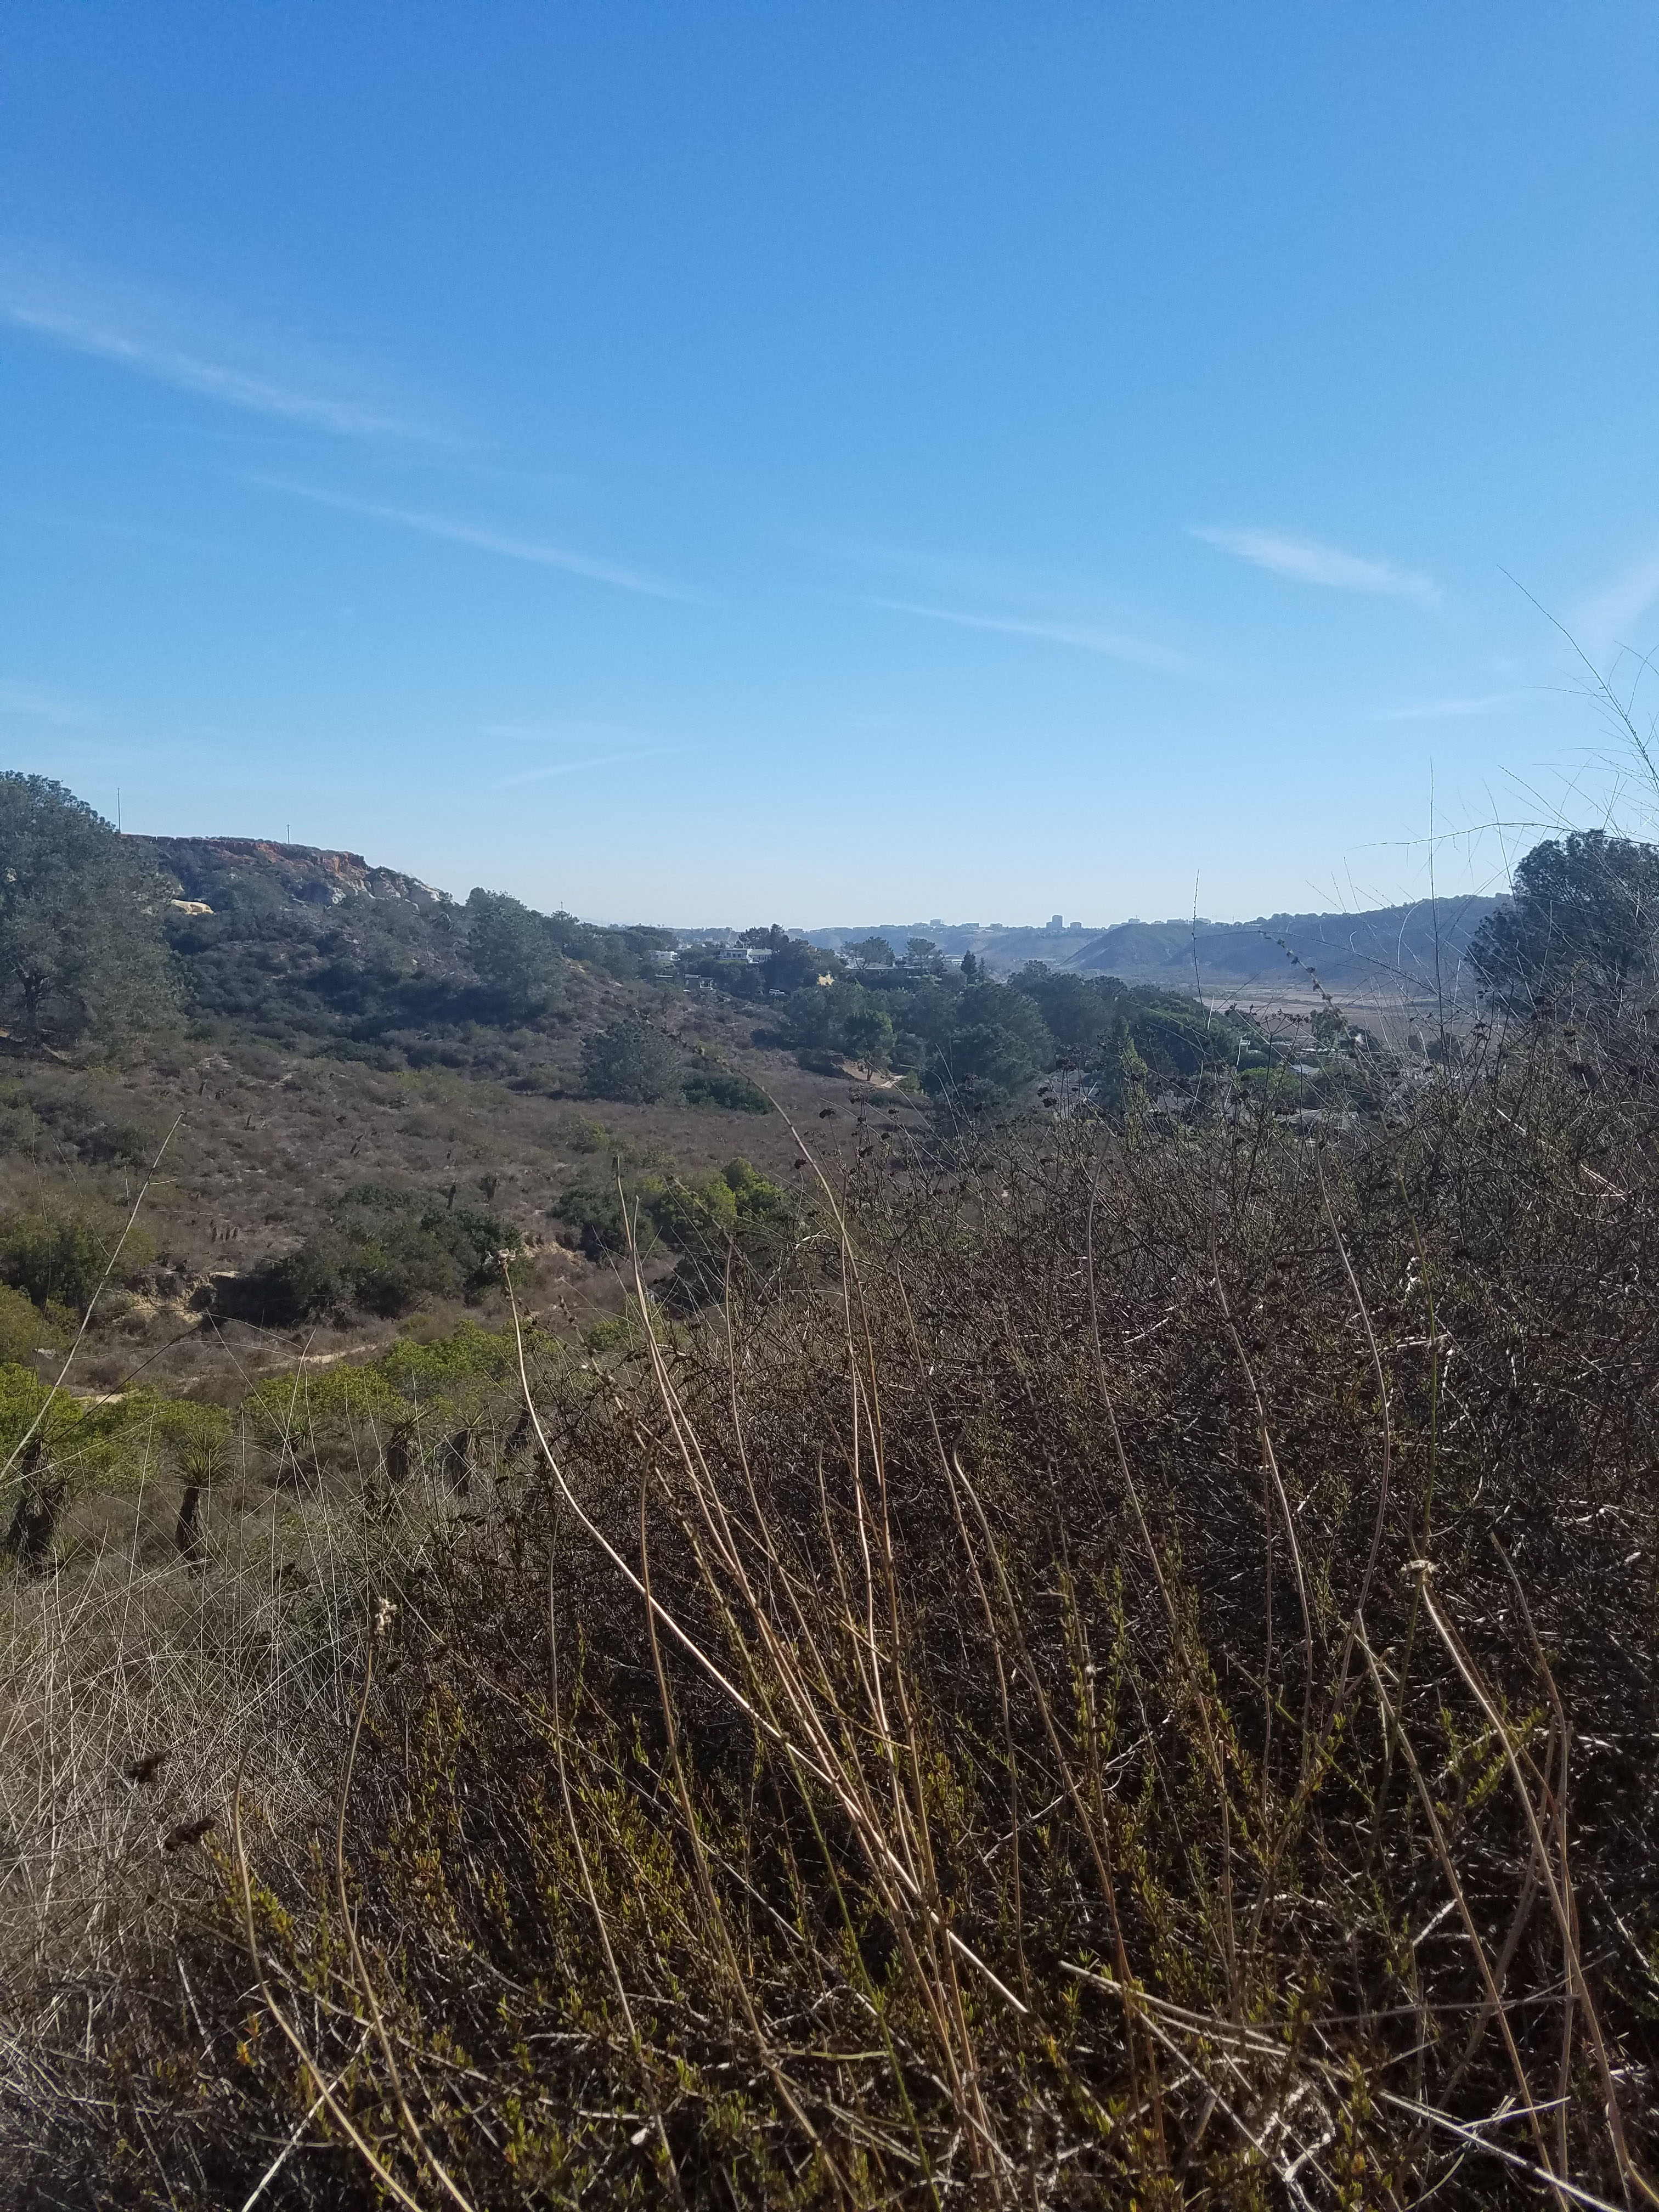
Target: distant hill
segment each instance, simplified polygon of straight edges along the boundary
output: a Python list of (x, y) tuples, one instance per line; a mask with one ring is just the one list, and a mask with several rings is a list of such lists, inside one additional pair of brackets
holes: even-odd
[(814, 930), (812, 941), (837, 948), (872, 933), (884, 936), (899, 952), (910, 934), (928, 937), (952, 959), (971, 951), (994, 974), (1005, 975), (1032, 960), (1085, 975), (1103, 975), (1213, 996), (1297, 997), (1310, 992), (1310, 969), (1333, 994), (1428, 996), (1435, 992), (1437, 968), (1448, 994), (1455, 991), (1469, 940), (1503, 900), (1474, 896), (1413, 903), (1360, 913), (1277, 915), (1237, 924), (1184, 919), (1152, 922), (1133, 921), (1099, 929), (1073, 924), (1056, 930), (918, 922)]
[(470, 908), (409, 873), (374, 865), (356, 853), (234, 837), (133, 837), (125, 840), (177, 891), (163, 922), (191, 1016), (283, 1048), (354, 1054), (385, 1066), (446, 1065), (533, 1083), (568, 1079), (548, 1072), (559, 1059), (558, 1038), (583, 1016), (595, 988), (574, 962), (621, 981), (634, 981), (652, 967), (661, 932), (592, 929), (563, 915), (541, 918), (538, 926), (565, 962), (569, 974), (535, 1013), (475, 963)]
[(215, 912), (289, 903), (323, 908), (340, 905), (353, 895), (421, 906), (448, 904), (448, 896), (405, 873), (369, 865), (362, 856), (349, 852), (234, 837), (164, 837), (129, 835), (125, 842), (160, 871), (177, 880), (182, 898), (211, 906)]
[[(1310, 969), (1327, 990), (1348, 999), (1432, 996), (1437, 967), (1448, 995), (1456, 995), (1468, 942), (1500, 899), (1464, 896), (1350, 914), (1281, 914), (1238, 924), (1183, 919), (1044, 928), (918, 921), (814, 929), (811, 942), (836, 949), (872, 933), (884, 937), (902, 953), (908, 936), (927, 936), (953, 961), (971, 951), (994, 975), (1005, 975), (1032, 960), (1086, 975), (1106, 975), (1214, 999), (1296, 1000), (1311, 994)], [(125, 841), (178, 884), (179, 899), (210, 908), (216, 916), (288, 917), (307, 937), (314, 937), (331, 909), (349, 906), (351, 917), (337, 917), (329, 950), (338, 953), (340, 925), (355, 941), (367, 932), (384, 961), (387, 930), (398, 940), (399, 965), (413, 963), (453, 980), (465, 969), (460, 910), (447, 892), (350, 852), (232, 837), (132, 837)], [(581, 957), (624, 933), (586, 931)], [(185, 939), (179, 949), (198, 951), (197, 940)]]

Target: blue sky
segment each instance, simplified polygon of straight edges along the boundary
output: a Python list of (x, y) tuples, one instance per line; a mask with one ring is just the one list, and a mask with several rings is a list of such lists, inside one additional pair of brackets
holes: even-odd
[[(1652, 119), (1659, 17), (1650, 5), (1291, 5), (658, 4), (11, 3), (0, 27), (0, 733), (6, 763), (56, 774), (131, 828), (343, 844), (463, 893), (476, 882), (602, 918), (809, 923), (923, 915), (1006, 921), (1204, 911), (1220, 917), (1420, 894), (1430, 831), (1599, 801), (1605, 734), (1535, 597), (1620, 681), (1659, 639), (1659, 193)], [(1439, 848), (1442, 882), (1490, 881), (1504, 843)]]

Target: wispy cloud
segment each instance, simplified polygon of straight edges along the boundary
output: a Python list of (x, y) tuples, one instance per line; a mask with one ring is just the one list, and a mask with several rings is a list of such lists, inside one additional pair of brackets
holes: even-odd
[(610, 754), (581, 760), (549, 764), (500, 780), (492, 787), (499, 791), (589, 771), (671, 757), (684, 750), (681, 746), (663, 746)]
[(617, 589), (684, 603), (696, 603), (698, 595), (647, 572), (575, 550), (447, 515), (373, 501), (275, 478), (251, 475), (246, 480), (262, 488), (340, 512), (387, 524), (509, 560), (559, 570)]
[(1380, 722), (1401, 722), (1479, 717), (1515, 707), (1525, 695), (1508, 691), (1474, 696), (1453, 696), (1375, 711), (1370, 719)]
[(0, 244), (0, 319), (46, 341), (237, 410), (352, 438), (434, 440), (432, 427), (366, 387), (364, 380), (289, 338), (233, 327), (224, 313), (43, 251), (15, 244)]
[(1203, 672), (1190, 657), (1146, 633), (1146, 611), (1097, 579), (1035, 567), (864, 539), (809, 540), (814, 550), (878, 574), (886, 589), (866, 597), (865, 605), (910, 617), (1058, 646), (1167, 673), (1194, 675)]
[(1594, 658), (1612, 645), (1631, 642), (1629, 634), (1659, 600), (1659, 552), (1638, 560), (1596, 590), (1585, 595), (1570, 610), (1565, 627)]
[(1182, 672), (1189, 665), (1182, 656), (1154, 641), (1125, 633), (1090, 625), (1039, 618), (997, 616), (889, 598), (875, 598), (866, 603), (888, 611), (971, 629), (1057, 643), (1132, 664), (1170, 672)]
[(1273, 530), (1193, 525), (1189, 534), (1219, 550), (1292, 580), (1336, 589), (1406, 598), (1428, 607), (1439, 605), (1442, 594), (1429, 577), (1398, 568), (1390, 562), (1362, 557), (1315, 541), (1299, 539)]

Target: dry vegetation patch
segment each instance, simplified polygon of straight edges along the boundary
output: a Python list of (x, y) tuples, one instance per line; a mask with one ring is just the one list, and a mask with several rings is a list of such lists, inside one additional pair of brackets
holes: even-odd
[(690, 1316), (638, 1296), (586, 1345), (483, 1334), (261, 1386), (192, 1529), (104, 1546), (7, 1587), (10, 2123), (19, 2190), (46, 2202), (460, 2204), (598, 2202), (1377, 2206), (1652, 2201), (1659, 1996), (1656, 1784), (1654, 1067), (1632, 1039), (1599, 1060), (1541, 1035), (1319, 1135), (1230, 1109), (929, 1140), (870, 1118), (785, 1245), (733, 1246), (724, 1298)]

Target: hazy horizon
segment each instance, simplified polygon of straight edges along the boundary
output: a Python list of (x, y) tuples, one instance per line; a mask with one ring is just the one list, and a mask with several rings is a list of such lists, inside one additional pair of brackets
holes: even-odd
[[(1107, 920), (1085, 921), (1074, 916), (978, 919), (943, 917), (903, 921), (785, 921), (780, 916), (687, 920), (660, 915), (579, 913), (575, 918), (600, 927), (656, 927), (677, 929), (686, 934), (732, 933), (775, 922), (792, 934), (811, 939), (895, 933), (895, 951), (902, 951), (902, 936), (937, 929), (951, 933), (1006, 931), (1011, 933), (1053, 934), (1056, 918), (1065, 936), (1086, 939), (1126, 927), (1246, 927), (1259, 922), (1369, 914), (1427, 905), (1428, 895), (1366, 908), (1347, 905), (1261, 909), (1249, 915), (1220, 915), (1206, 912), (1117, 915)], [(471, 886), (458, 890), (454, 884), (434, 883), (388, 857), (345, 846), (210, 832), (201, 834), (207, 842), (261, 842), (289, 854), (345, 856), (374, 869), (415, 876), (428, 888), (461, 904)], [(1493, 894), (1441, 890), (1436, 894), (1442, 905), (1487, 901)], [(143, 837), (197, 834), (135, 831), (127, 834)]]

